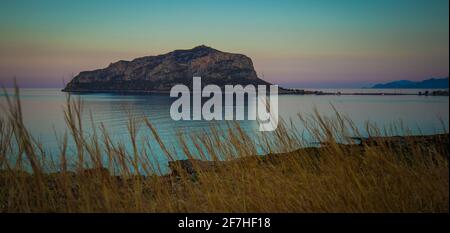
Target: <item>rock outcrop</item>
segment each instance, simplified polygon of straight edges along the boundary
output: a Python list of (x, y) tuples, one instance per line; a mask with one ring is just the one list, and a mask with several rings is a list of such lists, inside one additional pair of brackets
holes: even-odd
[(228, 84), (233, 85), (241, 84), (242, 85), (252, 84), (257, 85), (270, 85), (269, 83), (258, 78), (253, 66), (252, 60), (248, 57), (244, 55), (222, 52), (212, 48), (202, 45), (189, 50), (177, 50), (163, 55), (142, 57), (129, 61), (120, 61), (110, 64), (107, 68), (91, 71), (85, 71), (80, 73), (69, 82), (63, 90), (69, 92), (100, 92), (104, 91), (127, 92), (169, 92), (172, 87), (177, 84), (182, 84), (192, 87), (192, 76), (202, 76), (202, 85), (213, 84), (223, 86)]

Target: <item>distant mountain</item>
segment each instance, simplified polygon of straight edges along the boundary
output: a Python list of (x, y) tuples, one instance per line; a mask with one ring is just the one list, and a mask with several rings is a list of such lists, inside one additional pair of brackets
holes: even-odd
[(80, 73), (69, 82), (63, 90), (69, 92), (96, 92), (111, 91), (120, 92), (124, 91), (137, 92), (169, 92), (172, 87), (177, 84), (192, 85), (192, 80), (193, 76), (200, 76), (202, 79), (202, 85), (215, 84), (220, 86), (241, 84), (246, 85), (250, 84), (257, 85), (270, 85), (270, 83), (258, 78), (251, 59), (245, 55), (223, 52), (203, 45), (187, 50), (176, 50), (166, 54), (154, 56), (148, 56), (135, 59), (131, 61), (120, 61), (110, 64), (107, 68), (90, 71), (85, 71)]
[(449, 79), (448, 77), (446, 78), (433, 78), (417, 82), (405, 80), (395, 81), (383, 84), (377, 84), (372, 87), (372, 88), (379, 89), (387, 89), (391, 88), (400, 89), (444, 89), (449, 88)]

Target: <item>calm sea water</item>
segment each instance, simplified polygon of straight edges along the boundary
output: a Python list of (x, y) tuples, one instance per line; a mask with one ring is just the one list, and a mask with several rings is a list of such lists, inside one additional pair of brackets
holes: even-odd
[[(297, 114), (312, 114), (315, 107), (322, 114), (326, 116), (335, 115), (331, 104), (341, 113), (352, 119), (358, 127), (364, 128), (365, 123), (369, 121), (378, 125), (382, 126), (401, 121), (404, 126), (408, 128), (415, 134), (430, 134), (442, 132), (443, 128), (442, 121), (448, 129), (449, 115), (449, 97), (417, 96), (350, 96), (280, 95), (279, 100), (279, 114), (284, 120), (293, 119), (293, 123), (297, 122)], [(180, 130), (191, 133), (201, 133), (210, 126), (210, 122), (204, 121), (172, 121), (169, 110), (173, 100), (167, 95), (154, 94), (150, 95), (125, 95), (100, 93), (102, 94), (85, 94), (73, 96), (80, 96), (84, 103), (84, 120), (86, 129), (89, 133), (91, 124), (90, 113), (95, 125), (104, 124), (115, 141), (121, 141), (127, 144), (128, 138), (127, 122), (130, 116), (139, 117), (148, 117), (155, 126), (163, 141), (176, 149), (176, 132)], [(62, 93), (59, 89), (21, 89), (21, 98), (25, 123), (33, 134), (45, 147), (49, 154), (57, 154), (58, 150), (56, 135), (61, 136), (66, 129), (63, 114), (63, 109), (66, 98), (66, 93)], [(250, 133), (258, 131), (258, 123), (251, 121), (242, 121), (242, 127)], [(166, 158), (162, 155), (162, 151), (155, 149), (155, 153), (161, 153), (157, 161), (162, 164), (167, 164)], [(418, 93), (420, 90), (388, 90), (395, 93)], [(347, 92), (371, 92), (375, 90), (361, 89), (359, 90), (347, 90)], [(146, 137), (150, 132), (146, 130), (139, 133), (139, 138)], [(5, 106), (5, 96), (0, 94), (0, 104)], [(3, 110), (0, 111), (0, 116), (4, 116)], [(346, 93), (346, 89), (339, 92)]]

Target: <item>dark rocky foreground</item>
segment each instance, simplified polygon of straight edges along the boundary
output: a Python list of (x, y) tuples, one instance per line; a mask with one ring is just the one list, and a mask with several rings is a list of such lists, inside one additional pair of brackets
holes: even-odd
[[(410, 148), (419, 148), (422, 150), (427, 150), (427, 148), (441, 148), (445, 150), (442, 154), (449, 156), (449, 134), (436, 134), (438, 135), (420, 136), (404, 136), (382, 137), (356, 138), (352, 138), (355, 142), (355, 144), (345, 145), (339, 143), (339, 148), (351, 154), (359, 154), (362, 156), (367, 148), (389, 148), (389, 150), (397, 151), (401, 154), (408, 154), (413, 153)], [(241, 161), (229, 161), (225, 162), (221, 161), (211, 161), (189, 160), (169, 161), (169, 166), (172, 171), (172, 175), (176, 176), (180, 173), (185, 172), (192, 175), (195, 175), (197, 171), (208, 172), (227, 165), (234, 162), (243, 162)], [(317, 157), (330, 146), (328, 143), (321, 143), (322, 147), (304, 148), (287, 153), (273, 154), (266, 155), (262, 157), (258, 157), (262, 163), (268, 163), (273, 164), (289, 156), (308, 155), (308, 156)], [(240, 158), (240, 160), (251, 159), (255, 159), (255, 157), (250, 157), (246, 158)]]
[(197, 76), (202, 77), (202, 85), (214, 84), (219, 86), (240, 84), (245, 85), (251, 84), (256, 85), (269, 85), (270, 83), (258, 78), (251, 59), (245, 55), (223, 52), (203, 45), (187, 50), (176, 50), (166, 54), (155, 56), (150, 56), (138, 58), (131, 61), (120, 61), (110, 64), (107, 68), (82, 72), (72, 79), (63, 90), (67, 92), (146, 92), (168, 93), (175, 84), (183, 84), (189, 87), (192, 87), (192, 77)]

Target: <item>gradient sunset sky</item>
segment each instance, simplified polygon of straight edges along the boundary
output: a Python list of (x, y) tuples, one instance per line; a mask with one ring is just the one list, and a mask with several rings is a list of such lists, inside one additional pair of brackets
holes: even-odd
[(362, 87), (375, 83), (401, 79), (420, 80), (432, 77), (449, 76), (449, 0), (327, 0), (263, 1), (259, 0), (239, 1), (151, 1), (79, 0), (75, 1), (53, 0), (1, 0), (0, 7), (0, 85), (9, 85), (15, 76), (22, 87), (60, 87), (81, 71), (106, 67), (110, 63), (119, 60), (130, 60), (137, 57), (165, 53), (177, 49), (186, 49), (204, 44), (223, 51), (245, 54), (252, 58), (258, 75), (267, 81), (290, 87)]

